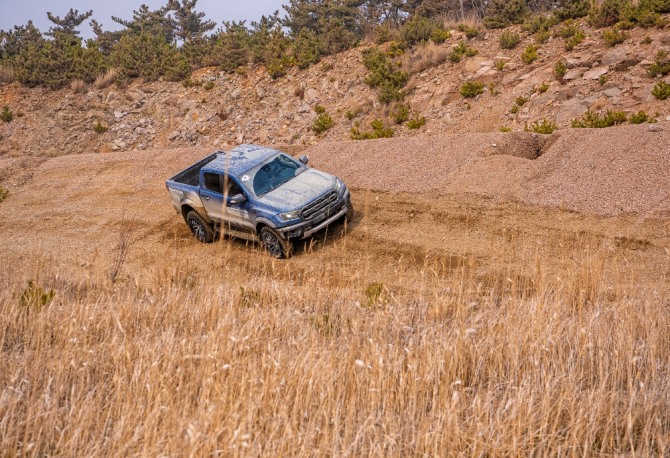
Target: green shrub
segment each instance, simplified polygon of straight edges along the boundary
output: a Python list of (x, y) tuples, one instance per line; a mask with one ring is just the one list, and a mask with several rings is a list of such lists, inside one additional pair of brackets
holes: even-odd
[(651, 44), (653, 41), (651, 37), (647, 35), (642, 41), (641, 43), (647, 45)]
[(462, 24), (458, 24), (457, 28), (459, 32), (465, 33), (466, 37), (469, 39), (476, 38), (479, 34), (479, 30), (478, 28), (469, 26), (465, 24), (461, 23)]
[(526, 0), (489, 0), (486, 5), (485, 15), (483, 21), (487, 28), (504, 28), (514, 24), (521, 24), (527, 16), (529, 9)]
[(569, 19), (566, 23), (555, 32), (555, 36), (560, 37), (564, 39), (570, 38), (576, 34), (581, 30), (578, 25), (574, 23), (575, 22)]
[(105, 125), (98, 119), (95, 124), (94, 123), (93, 129), (96, 133), (101, 134), (108, 131), (108, 127)]
[(14, 117), (13, 113), (12, 112), (9, 108), (8, 106), (3, 106), (3, 108), (1, 112), (0, 113), (0, 119), (6, 123), (8, 123), (12, 121)]
[(521, 55), (521, 58), (523, 62), (527, 64), (527, 65), (532, 63), (537, 60), (539, 57), (537, 53), (538, 47), (534, 45), (529, 45), (524, 51)]
[(573, 35), (565, 39), (565, 43), (564, 47), (566, 51), (571, 51), (578, 45), (584, 41), (585, 37), (585, 33), (579, 28)]
[(629, 0), (604, 0), (601, 4), (594, 3), (589, 12), (589, 23), (596, 28), (600, 28), (612, 26), (621, 20), (625, 9), (628, 4)]
[(519, 105), (515, 103), (510, 109), (510, 113), (513, 114), (519, 113), (520, 107)]
[(322, 106), (317, 104), (314, 108), (315, 113), (319, 114), (324, 114), (326, 111), (325, 107)]
[(408, 106), (404, 104), (400, 103), (395, 106), (395, 109), (392, 115), (396, 123), (397, 124), (401, 124), (405, 122), (409, 119), (410, 114), (410, 110)]
[(396, 41), (395, 41), (390, 42), (390, 43), (388, 51), (386, 53), (387, 56), (391, 58), (397, 57), (403, 55), (405, 52), (405, 46), (402, 42)]
[(418, 129), (425, 125), (426, 123), (426, 118), (422, 116), (420, 117), (419, 118), (418, 113), (415, 113), (415, 117), (412, 119), (408, 121), (407, 126), (409, 129)]
[(2, 187), (0, 187), (0, 202), (4, 201), (9, 195), (9, 191), (6, 189)]
[(499, 60), (495, 62), (495, 67), (497, 71), (501, 72), (504, 68), (506, 64), (504, 60)]
[(608, 79), (606, 75), (602, 75), (598, 78), (598, 82), (601, 86), (605, 84), (608, 80)]
[(640, 124), (651, 121), (651, 119), (646, 113), (644, 110), (641, 110), (636, 113), (631, 114), (628, 119), (631, 124)]
[(625, 34), (619, 30), (615, 28), (611, 28), (603, 31), (602, 36), (603, 41), (610, 47), (613, 47), (619, 44), (624, 42), (626, 38)]
[(382, 103), (387, 104), (393, 101), (399, 101), (404, 98), (404, 94), (401, 90), (405, 85), (409, 78), (408, 74), (400, 70), (400, 65), (388, 59), (382, 51), (377, 48), (371, 48), (363, 51), (363, 62), (368, 71), (365, 81), (371, 88), (379, 88), (378, 97)]
[(399, 34), (397, 28), (393, 26), (388, 21), (379, 25), (374, 28), (374, 40), (375, 44), (380, 45), (397, 39)]
[(589, 12), (590, 0), (559, 0), (557, 7), (554, 12), (556, 18), (561, 21), (572, 19), (576, 19), (587, 16)]
[(536, 43), (541, 44), (545, 43), (551, 36), (550, 32), (548, 30), (544, 30), (536, 33), (534, 36)]
[(114, 46), (110, 55), (110, 61), (113, 67), (118, 68), (121, 78), (130, 78), (141, 77), (149, 81), (154, 81), (162, 77), (174, 81), (183, 80), (190, 72), (190, 65), (188, 61), (175, 46), (167, 42), (164, 35), (147, 31), (124, 35)]
[(483, 93), (484, 93), (484, 85), (480, 83), (474, 82), (465, 82), (460, 89), (460, 93), (463, 97), (468, 98), (473, 98)]
[(663, 81), (659, 81), (653, 89), (652, 94), (656, 99), (661, 100), (667, 100), (670, 95), (670, 84), (666, 83)]
[(320, 134), (328, 130), (334, 126), (334, 122), (331, 116), (327, 113), (323, 112), (317, 116), (312, 125), (312, 129), (316, 134)]
[(298, 68), (305, 69), (319, 62), (321, 58), (321, 53), (320, 42), (317, 36), (313, 31), (306, 28), (303, 28), (297, 36), (293, 45), (293, 54)]
[(504, 133), (511, 132), (512, 130), (510, 127), (506, 126), (501, 126), (499, 130), (499, 131)]
[(572, 128), (604, 128), (609, 127), (626, 122), (627, 118), (624, 112), (620, 111), (613, 111), (607, 110), (607, 112), (602, 115), (589, 111), (581, 118), (575, 119), (572, 122)]
[(551, 134), (557, 129), (557, 125), (553, 122), (544, 119), (541, 121), (536, 122), (531, 125), (530, 130), (535, 133), (544, 134)]
[(401, 29), (400, 34), (401, 40), (408, 46), (413, 46), (416, 44), (428, 41), (436, 27), (435, 23), (424, 17), (419, 15), (412, 15), (409, 20), (407, 20)]
[(437, 44), (441, 44), (445, 42), (449, 39), (451, 38), (451, 33), (449, 31), (442, 28), (435, 28), (431, 34), (430, 38), (433, 42)]
[(506, 49), (512, 49), (516, 47), (520, 41), (520, 37), (518, 33), (512, 31), (506, 30), (499, 36), (499, 41), (501, 48)]
[(389, 138), (394, 136), (395, 132), (394, 130), (390, 128), (385, 126), (381, 120), (377, 119), (371, 122), (372, 131), (365, 132), (361, 132), (357, 127), (351, 128), (351, 139), (356, 140), (361, 140), (383, 138)]
[(294, 61), (290, 60), (290, 58), (284, 58), (280, 59), (273, 59), (266, 64), (268, 74), (273, 80), (285, 76), (287, 73), (289, 68), (293, 65)]
[(551, 27), (555, 26), (559, 22), (557, 18), (553, 16), (540, 13), (529, 16), (525, 20), (522, 25), (522, 30), (531, 34), (535, 34), (540, 32), (544, 32), (548, 31)]
[(463, 57), (472, 57), (478, 54), (478, 51), (470, 47), (464, 42), (461, 41), (452, 51), (449, 56), (449, 61), (456, 63), (461, 61)]
[(345, 114), (345, 116), (350, 122), (358, 116), (358, 112), (348, 110)]
[(213, 89), (214, 87), (214, 82), (212, 81), (207, 81), (207, 82), (203, 84), (203, 88), (208, 91)]
[(29, 309), (39, 309), (51, 303), (55, 295), (54, 289), (46, 290), (36, 284), (33, 280), (29, 280), (27, 288), (22, 293), (20, 297), (20, 305)]
[(527, 98), (522, 96), (518, 96), (515, 101), (515, 104), (519, 106), (520, 107), (522, 107), (528, 100)]
[(559, 60), (555, 65), (553, 71), (555, 76), (558, 80), (562, 80), (565, 75), (566, 75), (567, 71), (567, 63), (563, 60)]
[(648, 71), (648, 75), (652, 77), (663, 76), (667, 75), (670, 71), (670, 60), (667, 53), (663, 50), (659, 50), (656, 55), (654, 63), (649, 67)]
[(194, 80), (190, 78), (186, 78), (182, 83), (184, 87), (188, 88), (202, 86), (203, 83), (202, 80)]
[(550, 86), (546, 83), (543, 82), (540, 86), (537, 87), (537, 92), (540, 93), (546, 93)]
[(630, 21), (626, 20), (622, 20), (615, 24), (614, 29), (621, 30), (629, 30), (635, 28), (636, 24)]

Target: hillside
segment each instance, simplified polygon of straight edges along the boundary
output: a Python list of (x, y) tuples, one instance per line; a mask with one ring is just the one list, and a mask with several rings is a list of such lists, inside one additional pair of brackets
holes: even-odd
[[(504, 128), (522, 130), (544, 120), (556, 123), (559, 129), (569, 128), (573, 119), (580, 117), (586, 112), (622, 111), (629, 115), (642, 110), (657, 121), (664, 121), (670, 114), (667, 101), (654, 99), (651, 92), (658, 79), (649, 77), (647, 72), (660, 50), (670, 51), (670, 34), (664, 29), (635, 29), (627, 31), (624, 43), (610, 47), (601, 39), (602, 30), (590, 28), (583, 19), (577, 26), (586, 33), (584, 40), (571, 51), (565, 51), (565, 41), (560, 35), (561, 26), (556, 26), (547, 42), (537, 47), (538, 59), (527, 65), (520, 56), (536, 39), (515, 27), (505, 30), (519, 32), (522, 40), (514, 49), (501, 49), (499, 37), (505, 31), (481, 29), (480, 36), (470, 39), (454, 29), (444, 45), (429, 43), (412, 48), (399, 58), (411, 78), (404, 89), (407, 94), (405, 101), (428, 122), (416, 131), (395, 123), (392, 116), (393, 106), (380, 105), (376, 92), (365, 83), (367, 71), (362, 63), (361, 52), (366, 46), (330, 57), (304, 71), (292, 69), (287, 76), (272, 80), (263, 66), (247, 66), (244, 72), (222, 73), (213, 68), (198, 70), (190, 79), (200, 86), (186, 87), (180, 83), (132, 81), (128, 87), (111, 86), (99, 89), (92, 85), (83, 91), (30, 89), (13, 84), (0, 86), (0, 106), (8, 106), (15, 116), (11, 123), (0, 123), (0, 155), (49, 157), (74, 153), (124, 151), (186, 146), (203, 146), (219, 148), (245, 142), (281, 145), (307, 145), (324, 141), (349, 140), (351, 128), (357, 126), (361, 131), (370, 130), (371, 120), (379, 119), (396, 130), (395, 136), (419, 136), (465, 132), (494, 132)], [(335, 127), (318, 136), (312, 130), (316, 105), (322, 105), (333, 118)], [(462, 84), (469, 81), (483, 83), (485, 92), (472, 100), (458, 94)], [(447, 58), (461, 42), (476, 50), (478, 55), (454, 63)], [(566, 73), (559, 82), (553, 71), (558, 61), (566, 62)], [(97, 123), (108, 131), (101, 133), (93, 130)]]

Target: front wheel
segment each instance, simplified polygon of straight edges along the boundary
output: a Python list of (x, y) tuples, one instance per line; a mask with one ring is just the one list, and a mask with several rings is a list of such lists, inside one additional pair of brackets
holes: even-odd
[(187, 214), (186, 221), (190, 229), (193, 234), (200, 242), (205, 243), (212, 243), (215, 238), (215, 233), (212, 227), (204, 221), (204, 220), (196, 211), (192, 210)]
[(350, 200), (347, 204), (347, 211), (345, 215), (345, 220), (347, 224), (351, 224), (353, 222), (354, 216), (354, 210), (353, 206)]
[(274, 258), (287, 258), (291, 256), (293, 252), (293, 245), (291, 241), (284, 238), (271, 228), (266, 226), (261, 229), (260, 238), (263, 245)]

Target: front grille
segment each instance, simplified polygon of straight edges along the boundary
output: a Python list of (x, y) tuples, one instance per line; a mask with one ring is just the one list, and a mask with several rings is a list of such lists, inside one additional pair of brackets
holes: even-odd
[(301, 215), (304, 220), (308, 220), (314, 217), (323, 211), (329, 208), (336, 203), (337, 199), (337, 193), (333, 191), (320, 197), (314, 201), (309, 204), (302, 210)]

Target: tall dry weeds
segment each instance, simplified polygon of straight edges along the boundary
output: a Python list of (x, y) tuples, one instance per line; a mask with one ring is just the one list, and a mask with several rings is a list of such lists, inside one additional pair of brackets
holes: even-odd
[[(137, 455), (206, 456), (368, 456), (495, 456), (596, 455), (665, 456), (670, 449), (669, 295), (664, 283), (651, 289), (637, 288), (630, 266), (600, 246), (560, 235), (552, 242), (534, 245), (517, 234), (504, 233), (491, 243), (491, 261), (486, 269), (474, 256), (459, 258), (427, 253), (423, 256), (400, 255), (392, 267), (377, 264), (369, 252), (347, 257), (347, 238), (334, 239), (329, 249), (341, 254), (317, 270), (303, 270), (297, 263), (272, 260), (250, 244), (244, 256), (234, 255), (226, 240), (206, 251), (185, 253), (177, 236), (164, 244), (161, 261), (108, 287), (105, 262), (79, 282), (61, 277), (55, 264), (44, 262), (39, 272), (15, 270), (0, 290), (0, 344), (3, 369), (0, 373), (0, 447), (9, 455), (125, 456)], [(27, 276), (39, 274), (45, 286), (57, 290), (54, 302), (27, 317), (17, 299)], [(556, 258), (547, 245), (567, 246), (564, 256)], [(370, 235), (365, 217), (356, 230), (367, 240)], [(384, 299), (369, 301), (365, 293), (374, 287)], [(526, 275), (514, 271), (519, 262), (529, 266)]]

